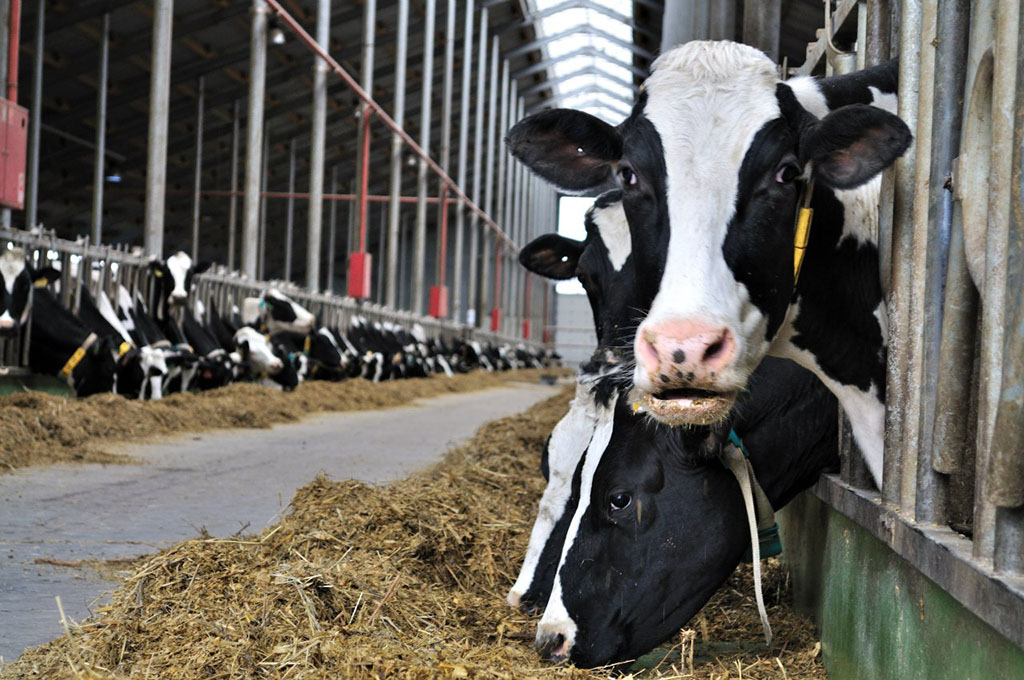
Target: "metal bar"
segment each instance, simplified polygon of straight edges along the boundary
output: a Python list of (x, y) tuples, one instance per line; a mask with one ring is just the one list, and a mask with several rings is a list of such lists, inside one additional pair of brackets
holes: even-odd
[(235, 270), (236, 243), (237, 205), (238, 189), (238, 173), (240, 126), (240, 103), (237, 98), (232, 105), (232, 127), (230, 173), (230, 188), (228, 226), (228, 244), (227, 267), (230, 272)]
[[(257, 192), (260, 198), (281, 199), (293, 198), (298, 199), (308, 199), (310, 194), (306, 192), (268, 191), (263, 192)], [(323, 193), (323, 199), (329, 201), (358, 202), (361, 197), (356, 193)], [(367, 194), (366, 199), (368, 203), (390, 203), (390, 195), (374, 194)], [(203, 190), (202, 196), (214, 196), (227, 197), (233, 193), (229, 190)], [(404, 204), (411, 204), (419, 201), (417, 196), (399, 196), (399, 201)], [(435, 196), (428, 196), (426, 200), (428, 204), (433, 205), (439, 203), (439, 198)], [(445, 202), (452, 204), (460, 200), (456, 198), (448, 197)], [(235, 195), (244, 195), (244, 191), (236, 191)], [(183, 192), (169, 192), (173, 194), (179, 194)]]
[(193, 191), (192, 220), (192, 258), (194, 262), (199, 260), (199, 240), (200, 236), (202, 169), (204, 101), (204, 92), (205, 86), (204, 77), (200, 76), (197, 84), (196, 137), (196, 146)]
[(549, 70), (554, 64), (570, 60), (579, 56), (586, 56), (599, 57), (610, 64), (627, 69), (635, 76), (643, 79), (648, 75), (647, 71), (629, 62), (621, 61), (592, 46), (585, 46), (558, 57), (545, 59), (525, 67), (511, 74), (514, 79), (518, 80)]
[[(466, 186), (468, 157), (468, 136), (470, 105), (470, 99), (473, 35), (474, 24), (473, 19), (474, 0), (466, 0), (466, 9), (464, 31), (464, 41), (462, 53), (462, 78), (459, 125), (458, 158), (458, 168), (457, 183), (461, 186)], [(465, 219), (464, 203), (460, 200), (455, 211), (455, 236), (453, 270), (452, 274), (453, 286), (451, 317), (457, 322), (465, 319), (463, 306), (470, 293), (463, 295), (463, 267)]]
[(246, 136), (246, 159), (244, 183), (242, 250), (242, 271), (251, 279), (256, 279), (257, 271), (260, 203), (259, 191), (262, 162), (262, 141), (264, 114), (264, 100), (266, 73), (267, 23), (267, 8), (264, 0), (253, 0), (251, 31), (247, 129)]
[[(356, 176), (359, 180), (355, 191), (361, 196), (367, 192), (365, 179), (368, 173), (369, 151), (367, 130), (369, 126), (369, 114), (375, 110), (371, 105), (374, 70), (374, 59), (376, 32), (376, 0), (366, 0), (364, 7), (362, 33), (361, 88), (364, 93), (358, 112), (357, 139), (360, 145), (357, 147)], [(359, 201), (360, 206), (358, 228), (362, 231), (365, 227), (365, 202), (361, 197)], [(323, 49), (324, 60), (331, 64), (329, 53)], [(349, 86), (355, 89), (360, 86), (352, 81)], [(352, 240), (351, 233), (347, 245), (351, 250)], [(314, 43), (312, 48), (323, 50), (318, 44)], [(290, 16), (285, 15), (287, 20), (291, 20)], [(334, 70), (338, 72), (340, 66)]]
[(866, 11), (867, 17), (865, 55), (865, 66), (872, 66), (880, 64), (889, 59), (890, 53), (890, 0), (867, 0)]
[(366, 241), (368, 190), (370, 131), (370, 118), (373, 111), (368, 109), (363, 119), (364, 124), (363, 131), (361, 155), (364, 160), (362, 164), (360, 182), (358, 186), (359, 216), (358, 226), (359, 230), (359, 252), (366, 253)]
[[(385, 300), (384, 304), (390, 308), (397, 308), (399, 252), (399, 240), (401, 223), (400, 200), (403, 163), (402, 156), (403, 140), (398, 134), (393, 134), (391, 141), (390, 173), (390, 198), (387, 214), (388, 228), (387, 269)], [(406, 78), (406, 68), (408, 44), (409, 0), (398, 0), (398, 18), (396, 42), (394, 97), (394, 120), (399, 127), (404, 127)]]
[(593, 26), (584, 24), (579, 26), (575, 26), (564, 31), (536, 39), (510, 50), (505, 54), (505, 58), (511, 60), (527, 54), (553, 42), (567, 38), (579, 39), (579, 37), (586, 35), (603, 39), (614, 45), (630, 50), (633, 54), (647, 60), (653, 60), (655, 55), (644, 48)]
[(508, 243), (513, 252), (517, 250), (498, 224), (474, 202), (470, 200), (461, 187), (455, 186), (453, 180), (405, 130), (395, 124), (391, 117), (369, 94), (366, 89), (360, 86), (329, 54), (322, 50), (295, 19), (285, 11), (278, 0), (261, 0), (267, 5), (273, 8), (282, 23), (295, 33), (308, 47), (328, 63), (334, 71), (363, 103), (379, 117), (386, 126), (401, 136), (406, 145), (413, 154), (425, 159), (428, 165), (439, 177), (441, 181), (452, 185), (457, 198), (463, 198), (471, 210), (478, 215), (491, 232)]
[(45, 0), (38, 0), (35, 43), (35, 53), (33, 57), (33, 69), (32, 100), (28, 146), (26, 195), (25, 199), (26, 229), (33, 229), (37, 223), (40, 130), (42, 103), (42, 90), (43, 62), (45, 42), (44, 26), (45, 18)]
[[(327, 277), (325, 287), (326, 292), (330, 294), (334, 292), (335, 268), (335, 263), (337, 254), (336, 241), (337, 201), (331, 201), (329, 208), (328, 237), (327, 258)], [(336, 165), (331, 168), (331, 193), (337, 193), (338, 176), (337, 167)]]
[[(293, 243), (294, 235), (294, 217), (295, 199), (293, 195), (289, 195), (287, 199), (286, 218), (286, 229), (284, 255), (284, 272), (283, 277), (288, 283), (292, 281)], [(291, 137), (289, 144), (289, 156), (288, 193), (294, 195), (295, 189), (296, 161), (296, 137)]]
[[(492, 39), (490, 63), (490, 88), (488, 98), (487, 130), (485, 172), (485, 194), (484, 205), (486, 213), (496, 215), (494, 198), (495, 186), (495, 128), (498, 122), (498, 98), (500, 49), (498, 37), (494, 35)], [(490, 263), (491, 251), (489, 235), (484, 232), (481, 245), (480, 292), (478, 323), (483, 324), (488, 310), (490, 275)]]
[(779, 51), (781, 16), (781, 0), (744, 0), (743, 25), (742, 32), (743, 42), (762, 50), (773, 61), (778, 62)]
[[(941, 364), (944, 276), (947, 272), (953, 217), (951, 190), (943, 189), (951, 175), (953, 159), (960, 145), (963, 93), (970, 8), (969, 0), (938, 0), (932, 12), (935, 23), (932, 39), (922, 36), (922, 54), (933, 50), (931, 87), (921, 94), (923, 108), (926, 94), (932, 96), (930, 158), (929, 176), (922, 191), (926, 203), (923, 230), (927, 234), (926, 251), (920, 261), (926, 269), (916, 273), (922, 280), (910, 327), (915, 328), (915, 314), (920, 322), (920, 355), (918, 428), (920, 432), (917, 474), (917, 495), (914, 514), (917, 521), (936, 524), (945, 523), (949, 479), (937, 472), (932, 460), (939, 457), (934, 426), (938, 418), (940, 382), (955, 379), (970, 384), (971, 361), (966, 368)], [(925, 34), (931, 32), (926, 25)]]
[(100, 40), (100, 52), (98, 70), (96, 127), (96, 148), (94, 160), (93, 196), (91, 222), (92, 245), (99, 245), (102, 241), (103, 205), (103, 192), (106, 173), (105, 164), (106, 141), (107, 101), (109, 58), (110, 14), (105, 13), (102, 20)]
[[(320, 289), (320, 269), (322, 234), (324, 166), (326, 127), (326, 91), (327, 65), (323, 60), (314, 58), (313, 71), (313, 94), (310, 142), (310, 197), (307, 219), (306, 286), (312, 293)], [(317, 5), (316, 40), (325, 51), (329, 51), (330, 7), (330, 0), (318, 0)]]
[[(485, 117), (484, 113), (486, 80), (488, 68), (487, 50), (488, 18), (488, 9), (484, 6), (480, 12), (478, 54), (476, 61), (477, 67), (476, 105), (475, 115), (473, 153), (473, 200), (481, 205), (484, 194), (482, 187), (483, 134)], [(480, 244), (481, 231), (479, 227), (479, 215), (475, 212), (471, 215), (470, 226), (469, 269), (467, 281), (467, 294), (465, 322), (473, 327), (478, 321), (478, 314), (482, 304), (482, 297), (478, 283), (479, 258), (481, 253)]]
[(257, 278), (262, 281), (265, 277), (266, 257), (266, 244), (268, 237), (268, 222), (266, 193), (268, 189), (269, 171), (270, 139), (269, 127), (264, 133), (262, 154), (261, 193), (259, 219), (258, 256)]
[(714, 40), (735, 40), (735, 20), (737, 0), (718, 0), (711, 4), (707, 39)]
[[(426, 226), (427, 215), (425, 199), (427, 195), (427, 166), (425, 159), (421, 158), (418, 165), (417, 186), (418, 196), (422, 199), (417, 204), (413, 245), (412, 298), (412, 310), (417, 314), (423, 314)], [(424, 55), (422, 70), (420, 133), (420, 147), (429, 150), (431, 137), (431, 116), (434, 30), (435, 26), (436, 4), (435, 0), (424, 0)]]
[[(503, 58), (501, 71), (499, 114), (495, 142), (495, 152), (497, 159), (497, 175), (495, 179), (495, 202), (494, 215), (508, 229), (508, 205), (511, 195), (509, 179), (511, 175), (508, 166), (508, 154), (504, 146), (500, 141), (509, 126), (509, 115), (511, 108), (510, 70), (508, 61)], [(501, 282), (502, 270), (500, 263), (503, 251), (497, 243), (494, 252), (494, 281), (491, 302), (491, 309), (502, 309), (501, 293), (503, 289)]]
[(986, 234), (986, 257), (982, 312), (979, 373), (977, 445), (977, 466), (974, 523), (974, 556), (986, 562), (995, 556), (996, 510), (990, 491), (991, 480), (988, 474), (991, 462), (996, 416), (1002, 382), (1003, 353), (1005, 330), (1005, 309), (1009, 231), (1013, 163), (1014, 137), (1016, 78), (1020, 8), (1019, 0), (1000, 0), (997, 4), (993, 53), (991, 148), (989, 173), (988, 228)]
[[(441, 120), (441, 135), (439, 165), (450, 174), (451, 130), (451, 116), (453, 89), (454, 54), (456, 34), (455, 0), (448, 0), (447, 6), (445, 39), (443, 85)], [(439, 193), (441, 199), (438, 205), (438, 216), (437, 221), (440, 231), (438, 242), (437, 271), (438, 286), (444, 288), (446, 282), (447, 256), (447, 239), (449, 210), (446, 198), (448, 191), (448, 184), (441, 183)]]
[[(906, 154), (894, 163), (895, 169), (892, 232), (892, 269), (888, 305), (889, 337), (894, 338), (907, 337), (909, 325), (908, 309), (913, 239), (913, 207), (915, 168), (915, 154)], [(884, 471), (882, 495), (885, 502), (898, 504), (903, 496), (903, 459), (901, 455), (904, 426), (903, 411), (908, 390), (905, 380), (907, 353), (894, 346), (888, 354)], [(901, 59), (899, 64), (898, 113), (912, 130), (916, 128), (918, 106), (919, 64), (916, 59)], [(904, 0), (901, 7), (900, 55), (915, 54), (919, 48), (922, 7), (920, 0)], [(914, 477), (911, 473), (909, 481), (914, 484)]]
[(10, 7), (8, 24), (9, 26), (7, 46), (7, 99), (16, 104), (18, 100), (18, 82), (21, 15), (21, 0), (10, 0)]

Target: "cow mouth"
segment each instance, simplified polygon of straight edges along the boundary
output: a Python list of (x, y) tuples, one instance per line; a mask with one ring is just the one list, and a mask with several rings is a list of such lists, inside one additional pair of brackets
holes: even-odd
[(657, 420), (670, 425), (709, 425), (723, 420), (731, 410), (737, 396), (737, 391), (718, 391), (696, 388), (677, 388), (662, 391), (656, 394), (644, 393), (634, 402), (636, 410), (646, 412)]

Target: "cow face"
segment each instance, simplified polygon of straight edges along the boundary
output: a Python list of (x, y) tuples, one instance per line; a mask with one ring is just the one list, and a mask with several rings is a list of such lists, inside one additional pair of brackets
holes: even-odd
[(633, 337), (636, 366), (633, 378), (646, 411), (659, 420), (672, 424), (713, 423), (724, 418), (783, 324), (794, 291), (793, 242), (797, 202), (811, 168), (819, 190), (849, 190), (868, 182), (906, 150), (911, 140), (909, 130), (895, 115), (863, 104), (843, 106), (819, 119), (802, 107), (790, 87), (778, 79), (773, 63), (755, 49), (734, 43), (692, 41), (659, 57), (630, 118), (615, 128), (577, 111), (548, 111), (522, 121), (509, 134), (510, 151), (535, 171), (569, 191), (589, 192), (618, 180), (631, 235), (637, 278), (637, 307), (649, 310)]
[(239, 329), (234, 336), (234, 343), (243, 363), (249, 367), (255, 373), (265, 373), (272, 375), (281, 372), (284, 367), (284, 362), (276, 356), (267, 338), (251, 327), (246, 326)]
[(171, 306), (177, 307), (185, 303), (191, 290), (193, 275), (205, 272), (211, 267), (211, 262), (201, 262), (194, 264), (190, 256), (181, 250), (163, 261), (154, 261), (150, 263), (150, 269), (158, 280), (158, 289), (163, 300)]
[(263, 292), (260, 301), (260, 315), (271, 334), (283, 331), (287, 331), (304, 335), (312, 331), (315, 320), (314, 315), (297, 303), (276, 289), (272, 288)]

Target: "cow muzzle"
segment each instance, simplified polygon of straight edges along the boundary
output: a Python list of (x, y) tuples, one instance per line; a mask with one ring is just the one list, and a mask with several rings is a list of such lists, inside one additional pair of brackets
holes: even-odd
[(634, 378), (636, 390), (633, 396), (634, 410), (647, 412), (656, 419), (671, 425), (707, 425), (725, 419), (734, 403), (739, 390), (724, 382), (723, 373), (732, 366), (736, 353), (737, 341), (728, 327), (687, 319), (674, 319), (658, 323), (642, 325), (637, 333), (634, 348), (637, 363)]
[(542, 622), (539, 626), (536, 639), (535, 648), (539, 655), (543, 658), (556, 663), (562, 662), (568, 659), (573, 643), (573, 639), (567, 636), (556, 627)]

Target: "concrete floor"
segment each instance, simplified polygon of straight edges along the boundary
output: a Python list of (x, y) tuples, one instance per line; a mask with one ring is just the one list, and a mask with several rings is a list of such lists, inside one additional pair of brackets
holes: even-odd
[(466, 441), (485, 422), (522, 411), (555, 393), (555, 388), (539, 385), (515, 384), (505, 387), (422, 400), (408, 406), (375, 411), (315, 415), (299, 423), (276, 426), (269, 430), (236, 430), (178, 436), (157, 444), (117, 444), (111, 450), (140, 459), (141, 465), (84, 465), (26, 469), (0, 477), (0, 660), (11, 661), (28, 647), (48, 641), (62, 632), (54, 596), (59, 595), (68, 618), (78, 621), (88, 617), (90, 604), (114, 586), (91, 570), (37, 564), (37, 557), (58, 560), (108, 559), (135, 556), (196, 535), (201, 527), (216, 536), (255, 532), (272, 523), (285, 508), (295, 490), (322, 471), (334, 479), (351, 478), (374, 483), (401, 478), (438, 460), (450, 448)]

